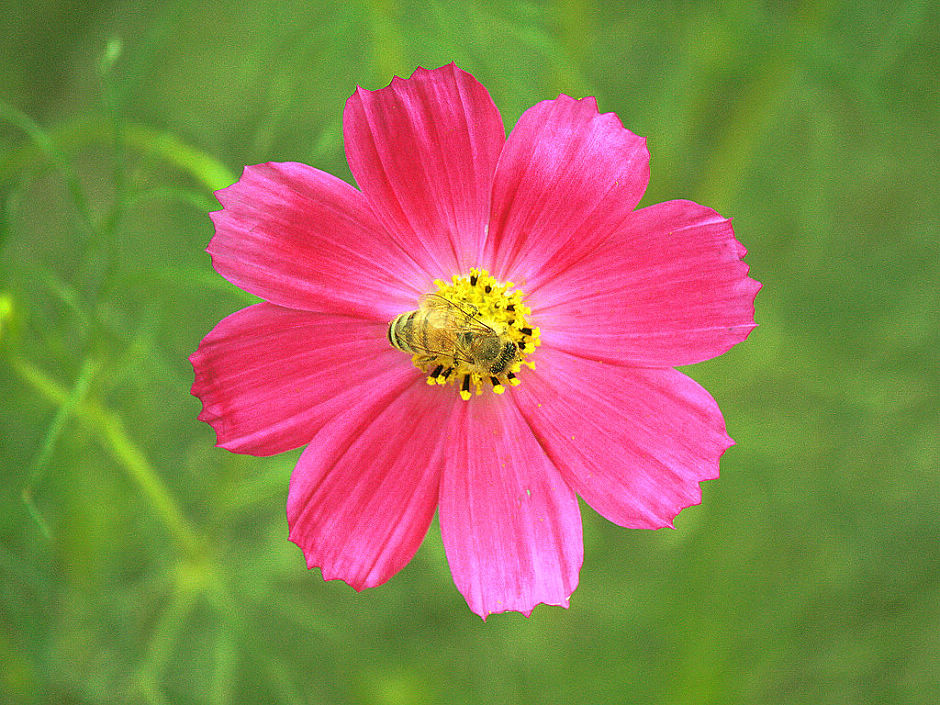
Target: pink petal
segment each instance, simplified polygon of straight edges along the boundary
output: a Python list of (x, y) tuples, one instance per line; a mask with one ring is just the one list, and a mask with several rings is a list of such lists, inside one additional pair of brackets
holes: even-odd
[(287, 505), (290, 539), (303, 549), (309, 568), (320, 567), (325, 580), (342, 579), (357, 590), (382, 584), (409, 562), (427, 531), (437, 504), (440, 472), (446, 437), (440, 432), (455, 401), (437, 389), (430, 389), (421, 377), (385, 406), (355, 410), (339, 415), (322, 428), (302, 454), (292, 476)]
[(419, 269), (376, 222), (362, 194), (341, 180), (315, 168), (297, 163), (269, 163), (246, 167), (239, 181), (216, 194), (224, 209), (211, 214), (217, 230), (207, 249), (218, 272), (232, 283), (275, 304), (301, 309), (359, 315), (384, 321), (412, 305), (430, 276)]
[(407, 81), (396, 77), (388, 87), (375, 91), (358, 90), (347, 102), (344, 117), (344, 133), (347, 156), (352, 173), (380, 220), (436, 276), (445, 277), (479, 264), (494, 169), (505, 137), (501, 117), (486, 89), (472, 77), (452, 64), (430, 71), (419, 67)]
[(577, 499), (543, 451), (510, 399), (485, 396), (458, 404), (445, 430), (449, 442), (440, 491), (440, 521), (444, 545), (455, 583), (473, 611), (484, 618), (491, 613), (514, 610), (528, 615), (537, 603), (566, 606), (576, 586), (583, 555), (581, 523)]
[(689, 201), (671, 201), (636, 211), (599, 250), (529, 292), (533, 320), (541, 327), (543, 344), (588, 358), (635, 366), (674, 366), (694, 363), (717, 356), (743, 340), (754, 327), (754, 298), (761, 285), (748, 277), (749, 266), (741, 260), (745, 250), (735, 239), (731, 223), (712, 210)]
[(413, 382), (416, 372), (406, 357), (388, 346), (383, 325), (357, 318), (292, 310), (261, 302), (226, 317), (205, 337), (190, 358), (196, 374), (192, 392), (204, 402), (199, 418), (213, 426), (218, 436), (217, 445), (235, 452), (268, 456), (306, 444), (326, 421), (356, 403), (376, 400)]
[(514, 391), (523, 415), (552, 461), (559, 467), (567, 483), (594, 509), (614, 523), (633, 528), (657, 528), (671, 525), (674, 517), (684, 508), (701, 502), (700, 481), (718, 478), (720, 456), (734, 442), (726, 435), (724, 421), (714, 399), (693, 380), (673, 369), (642, 369), (589, 361), (547, 348), (540, 351), (536, 370)]
[(531, 287), (537, 286), (544, 276), (561, 271), (595, 248), (636, 206), (645, 191), (649, 178), (649, 156), (644, 140), (624, 128), (615, 113), (598, 114), (595, 98), (574, 99), (561, 94), (557, 99), (538, 103), (524, 113), (512, 131), (500, 156), (495, 180), (486, 259), (497, 276)]

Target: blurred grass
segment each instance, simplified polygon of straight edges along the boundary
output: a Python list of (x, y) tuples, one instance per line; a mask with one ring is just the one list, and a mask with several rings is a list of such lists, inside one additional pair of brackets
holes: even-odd
[[(940, 491), (938, 244), (938, 10), (934, 3), (651, 3), (577, 2), (357, 2), (8, 3), (0, 11), (0, 257), (0, 701), (15, 703), (377, 703), (566, 702), (619, 703), (934, 703), (940, 695)], [(755, 277), (765, 283), (756, 307), (761, 328), (730, 354), (687, 370), (718, 398), (737, 446), (725, 454), (720, 481), (705, 484), (703, 505), (680, 514), (675, 532), (632, 532), (611, 526), (585, 508), (586, 563), (569, 611), (539, 607), (529, 620), (509, 614), (480, 623), (452, 586), (435, 526), (413, 563), (382, 588), (359, 593), (306, 571), (299, 550), (287, 542), (283, 503), (295, 454), (251, 459), (214, 449), (212, 431), (197, 421), (187, 356), (216, 321), (252, 299), (215, 276), (203, 251), (211, 233), (212, 190), (233, 181), (244, 164), (276, 159), (302, 160), (348, 179), (341, 139), (342, 106), (356, 84), (377, 89), (397, 75), (454, 60), (488, 86), (509, 127), (530, 104), (558, 93), (590, 94), (650, 142), (653, 178), (644, 203), (690, 197), (733, 217)]]

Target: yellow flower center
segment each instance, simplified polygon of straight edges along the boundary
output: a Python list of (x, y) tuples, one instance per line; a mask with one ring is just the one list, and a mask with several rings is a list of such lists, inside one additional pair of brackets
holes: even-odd
[(422, 297), (418, 309), (400, 314), (388, 324), (388, 339), (392, 346), (412, 355), (413, 364), (426, 374), (428, 385), (459, 385), (461, 399), (467, 400), (489, 387), (497, 394), (502, 394), (507, 387), (521, 384), (517, 374), (523, 365), (534, 369), (534, 363), (528, 359), (540, 344), (540, 331), (526, 320), (532, 311), (524, 304), (522, 292), (515, 290), (512, 282), (500, 283), (485, 270), (473, 268), (466, 276), (453, 275), (450, 284), (435, 279), (436, 290)]

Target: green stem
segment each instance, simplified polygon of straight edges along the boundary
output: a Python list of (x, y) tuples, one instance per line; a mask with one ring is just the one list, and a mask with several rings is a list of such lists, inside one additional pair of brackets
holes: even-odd
[[(4, 120), (17, 127), (28, 135), (30, 142), (13, 152), (5, 162), (0, 163), (0, 187), (4, 185), (5, 176), (19, 173), (23, 168), (42, 161), (44, 158), (53, 163), (62, 175), (79, 216), (90, 233), (95, 234), (96, 228), (85, 195), (80, 183), (62, 149), (62, 145), (53, 134), (44, 130), (28, 116), (7, 103), (0, 101), (0, 120)], [(12, 162), (15, 168), (11, 171), (4, 168)]]
[[(45, 156), (55, 155), (57, 163), (65, 154), (93, 144), (99, 143), (113, 146), (116, 138), (121, 146), (147, 154), (152, 154), (190, 174), (212, 191), (220, 189), (233, 183), (237, 179), (226, 166), (208, 154), (184, 143), (171, 133), (159, 131), (146, 125), (134, 124), (124, 124), (119, 134), (115, 136), (112, 124), (99, 118), (89, 117), (74, 121), (63, 126), (35, 134), (31, 131), (33, 142), (12, 150), (0, 164), (0, 186), (30, 166), (34, 165)], [(24, 117), (0, 103), (0, 117)], [(26, 129), (18, 118), (15, 123)]]
[[(151, 503), (171, 535), (187, 556), (201, 555), (201, 543), (170, 492), (143, 452), (129, 436), (119, 415), (94, 401), (86, 399), (77, 404), (74, 412), (76, 417), (98, 435), (107, 449)], [(23, 379), (55, 404), (62, 406), (68, 403), (70, 392), (50, 378), (42, 371), (30, 363), (18, 358), (11, 358), (11, 365)]]
[(68, 421), (72, 416), (78, 404), (84, 399), (98, 366), (89, 357), (84, 362), (74, 385), (60, 404), (48, 429), (38, 452), (31, 464), (29, 477), (21, 492), (22, 499), (28, 511), (37, 523), (46, 538), (51, 538), (52, 534), (47, 523), (33, 500), (33, 492), (36, 485), (48, 468), (52, 453)]
[(182, 562), (177, 568), (171, 596), (158, 617), (147, 644), (146, 652), (136, 671), (135, 680), (137, 688), (152, 702), (162, 702), (163, 695), (159, 688), (160, 677), (167, 664), (172, 658), (175, 644), (179, 641), (182, 630), (203, 592), (202, 586), (192, 580), (189, 571)]

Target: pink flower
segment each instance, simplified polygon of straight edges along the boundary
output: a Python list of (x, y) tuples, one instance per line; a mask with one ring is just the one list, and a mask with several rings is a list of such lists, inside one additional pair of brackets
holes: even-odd
[[(672, 367), (714, 358), (748, 336), (759, 284), (751, 279), (729, 220), (691, 201), (673, 201), (635, 210), (650, 178), (645, 140), (624, 129), (614, 113), (598, 114), (595, 99), (560, 96), (529, 108), (506, 139), (500, 114), (483, 86), (452, 64), (432, 71), (421, 69), (379, 91), (356, 90), (346, 105), (343, 124), (348, 163), (361, 191), (322, 171), (296, 162), (247, 166), (239, 182), (217, 193), (223, 209), (212, 214), (216, 232), (208, 247), (215, 269), (230, 282), (266, 300), (222, 319), (192, 355), (196, 394), (222, 448), (258, 456), (305, 446), (291, 479), (287, 507), (290, 537), (327, 579), (342, 579), (357, 590), (382, 584), (408, 563), (420, 544), (437, 509), (453, 580), (473, 611), (482, 616), (512, 609), (528, 615), (538, 603), (568, 606), (584, 555), (577, 495), (610, 521), (631, 528), (669, 527), (679, 510), (701, 502), (700, 481), (718, 477), (720, 455), (732, 444), (716, 403), (702, 387)], [(388, 322), (414, 309), (421, 311), (392, 334)]]

